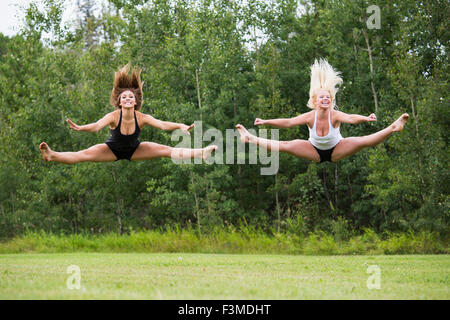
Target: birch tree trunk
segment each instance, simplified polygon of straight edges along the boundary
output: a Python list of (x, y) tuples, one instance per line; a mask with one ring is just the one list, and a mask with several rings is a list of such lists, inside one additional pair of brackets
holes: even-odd
[(362, 30), (365, 40), (367, 46), (367, 50), (369, 58), (370, 69), (371, 87), (375, 105), (375, 113), (379, 112), (378, 111), (378, 99), (377, 94), (374, 83), (373, 59), (372, 56), (372, 49), (370, 45), (369, 38), (367, 32), (367, 30), (363, 28)]
[[(195, 72), (196, 76), (196, 80), (197, 94), (198, 102), (200, 111), (201, 110), (202, 110), (201, 99), (200, 93), (199, 80), (198, 69), (196, 68)], [(200, 113), (200, 120), (202, 120), (202, 111)]]

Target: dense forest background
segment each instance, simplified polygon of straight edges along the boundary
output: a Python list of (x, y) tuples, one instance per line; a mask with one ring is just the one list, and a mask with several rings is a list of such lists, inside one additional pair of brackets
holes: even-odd
[[(78, 0), (79, 9), (71, 27), (61, 24), (66, 3), (62, 0), (43, 0), (26, 8), (22, 30), (14, 37), (0, 36), (0, 238), (5, 239), (32, 231), (63, 233), (120, 233), (177, 226), (197, 228), (203, 232), (219, 227), (246, 225), (267, 231), (308, 233), (317, 231), (351, 233), (370, 228), (378, 232), (428, 231), (449, 235), (449, 154), (448, 150), (450, 115), (448, 78), (449, 4), (446, 0), (302, 1), (154, 0), (110, 0), (102, 7), (96, 1)], [(343, 137), (367, 135), (384, 128), (406, 111), (411, 117), (405, 129), (377, 147), (365, 150), (338, 163), (316, 164), (281, 153), (278, 174), (270, 176), (260, 175), (261, 164), (176, 164), (168, 159), (139, 162), (85, 163), (69, 165), (42, 162), (39, 144), (45, 140), (56, 151), (76, 151), (105, 141), (110, 134), (106, 128), (97, 134), (69, 130), (66, 117), (78, 124), (92, 123), (114, 109), (108, 102), (115, 70), (128, 63), (143, 68), (144, 94), (143, 111), (159, 119), (189, 124), (202, 119), (204, 130), (215, 127), (223, 132), (239, 123), (252, 128), (255, 117), (266, 119), (296, 116), (307, 111), (310, 65), (319, 57), (325, 58), (343, 75), (344, 83), (336, 97), (340, 111), (365, 115), (376, 112), (378, 122), (341, 126)], [(141, 134), (141, 141), (152, 141), (174, 146), (170, 133), (147, 127)], [(280, 130), (280, 140), (308, 139), (306, 126)], [(372, 4), (379, 8), (379, 26), (374, 28), (376, 11), (367, 10)]]

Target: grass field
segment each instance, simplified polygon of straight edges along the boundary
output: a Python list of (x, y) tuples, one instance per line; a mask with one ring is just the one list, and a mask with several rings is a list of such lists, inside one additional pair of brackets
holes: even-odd
[[(275, 255), (184, 254), (172, 253), (168, 254), (122, 253), (69, 253), (65, 254), (0, 254), (0, 299), (253, 299), (450, 299), (449, 273), (450, 269), (450, 255), (365, 256), (311, 256)], [(66, 272), (70, 265), (79, 266), (81, 289), (68, 289), (67, 282), (75, 274)], [(367, 273), (370, 265), (376, 265), (379, 269), (380, 289), (368, 289), (367, 284), (369, 277), (374, 277), (375, 273)]]

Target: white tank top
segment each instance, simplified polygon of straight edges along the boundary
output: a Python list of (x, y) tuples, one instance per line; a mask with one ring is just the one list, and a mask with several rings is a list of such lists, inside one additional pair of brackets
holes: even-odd
[(313, 146), (321, 150), (327, 150), (332, 148), (336, 146), (343, 138), (340, 132), (340, 127), (334, 128), (331, 123), (331, 112), (330, 110), (328, 119), (329, 127), (329, 131), (327, 135), (322, 137), (317, 135), (316, 127), (317, 117), (317, 113), (315, 110), (315, 115), (314, 124), (312, 128), (308, 127), (310, 135), (309, 140)]

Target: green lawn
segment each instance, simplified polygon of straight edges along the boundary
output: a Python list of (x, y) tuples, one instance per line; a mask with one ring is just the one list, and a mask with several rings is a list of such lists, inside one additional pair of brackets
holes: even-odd
[[(0, 299), (276, 299), (450, 299), (450, 287), (449, 283), (450, 255), (366, 256), (309, 256), (275, 255), (184, 254), (102, 253), (74, 253), (72, 254), (0, 254)], [(80, 267), (81, 289), (68, 290), (66, 281), (72, 275), (67, 273), (67, 269), (71, 264)], [(380, 272), (380, 289), (367, 289), (367, 280), (372, 275), (366, 272), (369, 265), (378, 265)]]

